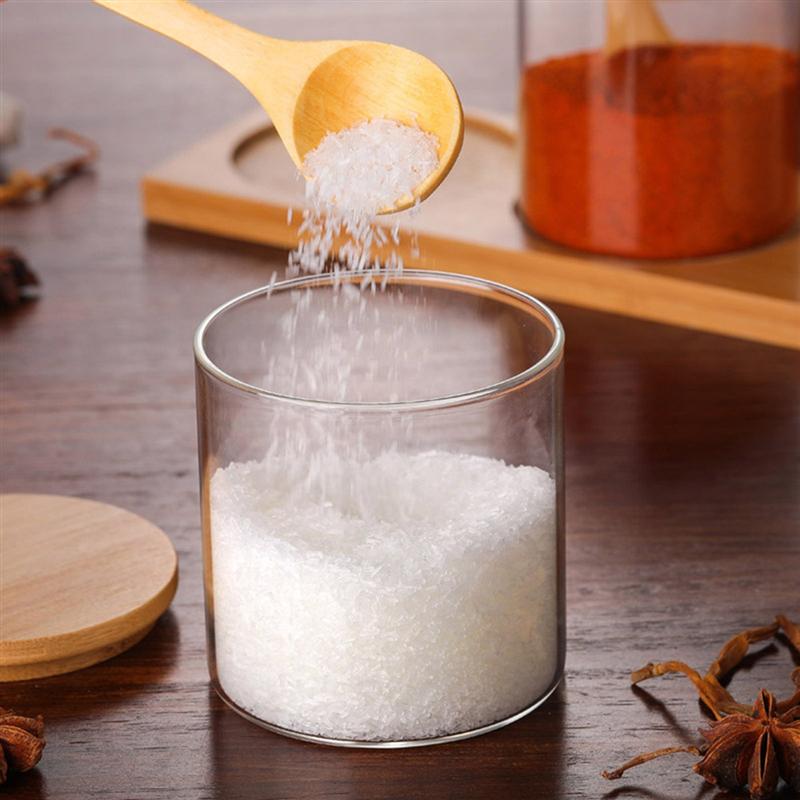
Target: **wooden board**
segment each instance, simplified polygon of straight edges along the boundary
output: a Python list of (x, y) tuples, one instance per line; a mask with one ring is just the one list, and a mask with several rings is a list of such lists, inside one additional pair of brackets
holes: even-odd
[[(514, 131), (505, 120), (469, 114), (463, 151), (450, 176), (421, 208), (418, 216), (401, 215), (404, 228), (419, 232), (419, 256), (414, 256), (406, 236), (403, 254), (407, 265), (470, 274), (506, 283), (548, 300), (782, 346), (800, 349), (800, 234), (798, 230), (764, 247), (713, 258), (667, 262), (619, 260), (585, 255), (545, 242), (524, 229), (514, 213), (518, 176)], [(143, 210), (148, 221), (287, 248), (295, 245), (303, 193), (302, 183), (269, 122), (260, 110), (212, 135), (148, 173), (142, 181)], [(291, 225), (286, 221), (289, 207), (295, 209)]]
[(28, 679), (69, 672), (102, 661), (124, 651), (144, 637), (171, 602), (177, 586), (177, 556), (169, 539), (160, 529), (132, 513), (113, 506), (78, 498), (29, 494), (0, 494), (0, 681)]

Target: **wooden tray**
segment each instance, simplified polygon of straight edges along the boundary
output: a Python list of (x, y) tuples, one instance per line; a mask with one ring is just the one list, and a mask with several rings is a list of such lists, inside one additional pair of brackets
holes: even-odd
[[(548, 300), (787, 347), (800, 349), (800, 234), (797, 230), (770, 245), (730, 255), (693, 261), (639, 262), (588, 256), (547, 243), (525, 231), (514, 212), (518, 178), (514, 130), (506, 120), (469, 114), (463, 151), (450, 176), (412, 218), (403, 213), (403, 227), (418, 231), (420, 255), (413, 256), (406, 236), (403, 255), (408, 266), (465, 273), (504, 282)], [(295, 245), (303, 195), (302, 183), (269, 122), (260, 110), (208, 137), (148, 173), (142, 181), (143, 211), (149, 221), (255, 242), (290, 248)], [(295, 208), (292, 225), (287, 222), (287, 208)]]

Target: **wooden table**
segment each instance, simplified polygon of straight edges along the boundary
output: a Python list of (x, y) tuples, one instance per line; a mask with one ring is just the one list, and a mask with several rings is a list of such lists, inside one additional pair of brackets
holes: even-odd
[[(138, 210), (137, 178), (149, 165), (250, 107), (245, 92), (201, 59), (85, 3), (11, 2), (2, 6), (3, 87), (27, 105), (27, 137), (34, 150), (49, 125), (66, 125), (98, 140), (104, 152), (96, 175), (75, 180), (44, 204), (2, 212), (2, 241), (21, 250), (45, 282), (43, 299), (0, 319), (2, 374), (2, 490), (62, 493), (112, 502), (149, 518), (169, 533), (181, 556), (181, 585), (173, 607), (147, 639), (126, 654), (82, 672), (35, 682), (0, 685), (0, 704), (46, 716), (48, 744), (40, 768), (11, 782), (8, 797), (89, 800), (287, 798), (596, 798), (620, 787), (601, 780), (599, 772), (637, 752), (692, 738), (703, 718), (688, 682), (664, 679), (651, 685), (652, 698), (628, 688), (627, 671), (649, 660), (679, 656), (698, 666), (708, 665), (724, 639), (742, 627), (769, 622), (779, 610), (800, 617), (800, 353), (558, 307), (567, 331), (567, 446), (569, 650), (566, 679), (556, 696), (540, 710), (509, 728), (462, 744), (395, 752), (342, 751), (286, 740), (249, 724), (224, 707), (208, 686), (205, 659), (191, 337), (198, 320), (221, 301), (261, 283), (286, 259), (284, 253), (161, 229), (144, 230)], [(481, 2), (429, 4), (451, 27), (424, 32), (406, 3), (308, 4), (304, 23), (321, 34), (345, 35), (348, 13), (354, 35), (369, 35), (367, 11), (383, 36), (419, 46), (448, 65), (469, 102), (513, 101), (505, 78), (513, 5)], [(678, 756), (634, 772), (614, 797), (694, 798), (704, 785), (689, 769), (691, 758)], [(299, 35), (299, 11), (289, 3), (228, 3), (225, 13), (265, 31)], [(783, 648), (770, 651), (735, 679), (735, 694), (750, 699), (761, 684), (786, 693), (791, 660)], [(472, 70), (461, 56), (471, 37), (497, 53), (498, 72)]]

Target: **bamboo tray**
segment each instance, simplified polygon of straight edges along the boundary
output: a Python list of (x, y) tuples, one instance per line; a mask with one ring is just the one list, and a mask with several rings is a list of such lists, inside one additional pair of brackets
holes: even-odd
[[(524, 230), (514, 211), (518, 180), (514, 130), (505, 119), (473, 114), (468, 116), (464, 148), (450, 176), (413, 217), (400, 215), (403, 228), (418, 232), (419, 256), (413, 254), (406, 235), (402, 252), (407, 266), (465, 273), (506, 283), (548, 300), (800, 350), (800, 233), (797, 229), (768, 246), (718, 257), (672, 262), (630, 261), (588, 256), (547, 243)], [(303, 199), (302, 183), (265, 115), (259, 110), (201, 141), (146, 174), (142, 182), (143, 211), (148, 221), (285, 248), (295, 246)], [(287, 221), (287, 209), (293, 208), (292, 223)]]

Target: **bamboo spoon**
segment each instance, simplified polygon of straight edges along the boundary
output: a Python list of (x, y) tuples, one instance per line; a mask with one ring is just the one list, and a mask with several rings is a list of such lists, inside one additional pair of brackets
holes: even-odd
[(606, 0), (606, 37), (604, 50), (607, 56), (612, 56), (621, 51), (642, 45), (668, 45), (674, 42), (671, 34), (651, 0)]
[(314, 149), (328, 132), (335, 132), (374, 118), (383, 117), (419, 127), (439, 137), (439, 166), (414, 192), (383, 212), (399, 211), (428, 196), (448, 174), (459, 152), (463, 137), (463, 116), (459, 98), (451, 81), (437, 65), (416, 52), (389, 44), (361, 41), (293, 41), (271, 38), (245, 29), (182, 0), (94, 0), (98, 4), (177, 41), (213, 61), (241, 82), (267, 111), (292, 160), (301, 170), (305, 154)]

